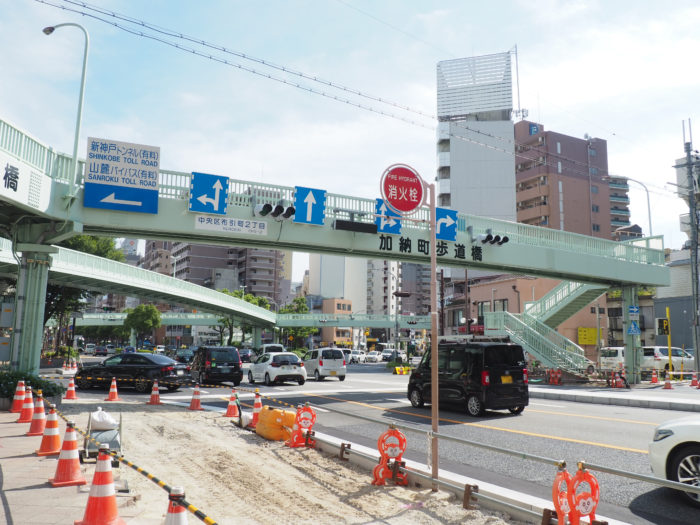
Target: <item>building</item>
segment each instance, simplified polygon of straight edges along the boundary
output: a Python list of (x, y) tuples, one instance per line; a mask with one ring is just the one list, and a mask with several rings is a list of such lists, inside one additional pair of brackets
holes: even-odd
[[(327, 346), (352, 347), (353, 343), (352, 330), (346, 327), (323, 327), (320, 331), (320, 345)], [(348, 314), (352, 313), (352, 303), (348, 300), (335, 298), (323, 299), (321, 313), (326, 314)]]
[(542, 124), (525, 120), (515, 123), (516, 152), (515, 157), (517, 222), (609, 239), (614, 239), (616, 229), (630, 227), (628, 187), (627, 179), (608, 176), (607, 144), (605, 140), (586, 136), (582, 139), (546, 130)]

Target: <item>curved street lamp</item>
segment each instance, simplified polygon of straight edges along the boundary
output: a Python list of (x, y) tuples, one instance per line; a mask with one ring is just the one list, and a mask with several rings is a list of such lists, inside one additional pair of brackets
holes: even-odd
[(78, 164), (77, 160), (78, 144), (80, 131), (86, 74), (87, 60), (89, 45), (89, 36), (86, 29), (78, 23), (62, 23), (54, 26), (45, 27), (43, 31), (47, 36), (52, 34), (55, 30), (61, 27), (72, 26), (79, 28), (83, 33), (85, 37), (85, 42), (79, 98), (78, 107), (75, 130), (73, 153), (71, 171), (71, 178), (66, 199), (68, 199), (68, 206), (71, 206), (75, 198), (75, 186), (77, 178), (77, 168)]

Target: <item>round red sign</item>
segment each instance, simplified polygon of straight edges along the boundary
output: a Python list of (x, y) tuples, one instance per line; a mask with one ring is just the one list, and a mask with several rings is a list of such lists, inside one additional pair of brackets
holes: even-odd
[(380, 184), (381, 194), (385, 203), (396, 212), (402, 215), (412, 213), (418, 209), (424, 204), (425, 192), (423, 180), (414, 169), (406, 165), (400, 164), (395, 164), (386, 169), (382, 176)]

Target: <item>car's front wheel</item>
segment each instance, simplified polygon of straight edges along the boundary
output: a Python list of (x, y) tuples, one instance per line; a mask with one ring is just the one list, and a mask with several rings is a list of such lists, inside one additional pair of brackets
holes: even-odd
[(419, 389), (415, 388), (411, 390), (409, 397), (411, 403), (413, 407), (418, 408), (422, 408), (424, 405), (424, 399), (422, 394)]
[(484, 407), (482, 402), (477, 396), (472, 394), (468, 397), (467, 402), (467, 411), (470, 416), (476, 417), (481, 416), (484, 412)]
[[(700, 486), (700, 445), (691, 445), (678, 450), (671, 459), (670, 479), (687, 485), (696, 487)], [(700, 507), (700, 494), (683, 492), (683, 494), (688, 501), (695, 506)]]
[(151, 384), (147, 378), (143, 376), (138, 376), (135, 381), (135, 390), (139, 393), (144, 393), (149, 392), (152, 388)]

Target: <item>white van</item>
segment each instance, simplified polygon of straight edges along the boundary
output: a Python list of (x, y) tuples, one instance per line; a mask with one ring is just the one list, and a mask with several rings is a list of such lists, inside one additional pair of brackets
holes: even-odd
[[(669, 369), (668, 346), (644, 346), (641, 364), (642, 370), (656, 369), (658, 371)], [(671, 347), (672, 366), (674, 371), (695, 371), (694, 357), (690, 354), (682, 349), (677, 347)]]
[(92, 343), (87, 343), (85, 346), (85, 354), (88, 355), (94, 355), (95, 353), (95, 351), (96, 345)]
[(599, 369), (604, 370), (612, 370), (619, 369), (624, 366), (625, 356), (625, 347), (603, 347), (600, 351)]

